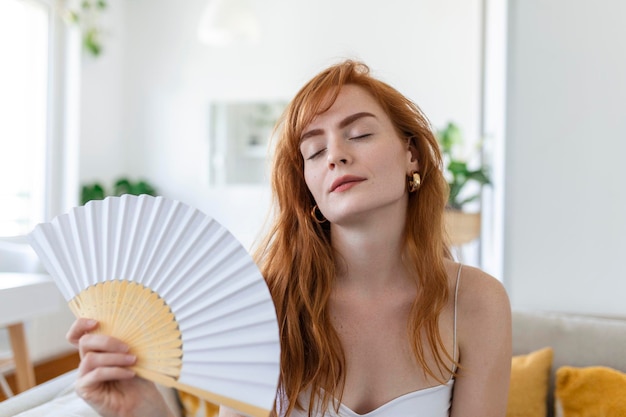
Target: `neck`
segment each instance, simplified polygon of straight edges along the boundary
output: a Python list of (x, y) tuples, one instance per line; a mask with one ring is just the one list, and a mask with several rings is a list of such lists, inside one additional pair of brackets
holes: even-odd
[(395, 215), (380, 216), (376, 218), (371, 217), (363, 221), (348, 225), (332, 224), (331, 229), (331, 238), (333, 247), (337, 253), (337, 267), (338, 275), (336, 279), (338, 285), (357, 284), (364, 289), (370, 288), (375, 289), (395, 283), (406, 281), (406, 269), (403, 263), (403, 236), (405, 224), (405, 213), (395, 213)]

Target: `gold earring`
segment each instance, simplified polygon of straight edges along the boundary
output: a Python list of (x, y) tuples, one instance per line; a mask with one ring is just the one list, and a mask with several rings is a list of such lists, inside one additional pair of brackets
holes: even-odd
[[(317, 205), (314, 205), (311, 211), (311, 215), (315, 222), (319, 224), (323, 224), (323, 223), (327, 222), (327, 220), (323, 215), (320, 210), (319, 210)], [(321, 218), (321, 220), (318, 216), (318, 211)]]
[(411, 193), (415, 192), (420, 188), (421, 184), (421, 178), (420, 174), (416, 171), (414, 171), (408, 180), (408, 189), (409, 193)]

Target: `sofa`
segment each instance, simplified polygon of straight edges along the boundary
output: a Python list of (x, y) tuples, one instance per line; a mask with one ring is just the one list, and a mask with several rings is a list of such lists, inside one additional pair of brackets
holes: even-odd
[[(513, 355), (519, 358), (550, 347), (551, 353), (547, 366), (546, 387), (542, 393), (545, 400), (545, 412), (548, 417), (561, 416), (592, 417), (619, 417), (626, 416), (626, 343), (626, 318), (619, 317), (602, 317), (586, 315), (549, 312), (514, 311), (512, 316), (513, 328)], [(512, 375), (508, 417), (531, 417), (542, 414), (529, 409), (517, 414), (511, 412), (511, 404), (515, 401), (514, 390), (524, 391), (524, 387), (519, 386), (523, 381), (514, 380), (516, 370), (514, 365)], [(536, 389), (541, 383), (536, 377), (531, 386)], [(532, 400), (528, 397), (519, 401), (528, 403)], [(513, 386), (516, 381), (518, 386)]]
[[(550, 350), (549, 361), (544, 360), (542, 369), (529, 369), (533, 367), (514, 367), (513, 372), (517, 373), (531, 371), (520, 377), (527, 386), (513, 386), (516, 381), (512, 379), (511, 396), (520, 397), (518, 403), (529, 409), (508, 410), (507, 417), (533, 417), (537, 415), (553, 417), (563, 410), (556, 411), (555, 393), (557, 389), (557, 374), (565, 367), (584, 369), (588, 367), (600, 367), (626, 373), (626, 319), (540, 311), (513, 311), (513, 350), (514, 358), (521, 359), (531, 357), (534, 352)], [(75, 377), (75, 371), (73, 371), (0, 403), (0, 417), (56, 417), (93, 416), (86, 405), (73, 393), (72, 384)], [(163, 389), (170, 403), (175, 404), (177, 400), (170, 390)], [(626, 415), (626, 407), (621, 415), (617, 412), (605, 411), (603, 415), (614, 417)], [(618, 395), (626, 396), (626, 378), (622, 384), (618, 377), (617, 384), (624, 390)], [(542, 401), (542, 407), (533, 407), (532, 401)], [(535, 397), (524, 391), (530, 387), (534, 391)], [(601, 385), (591, 382), (592, 386), (603, 389)], [(581, 412), (579, 416), (592, 415)], [(576, 389), (580, 389), (580, 384), (576, 384)], [(582, 397), (573, 392), (576, 398)], [(616, 396), (607, 393), (612, 399)], [(521, 365), (528, 365), (531, 360)]]

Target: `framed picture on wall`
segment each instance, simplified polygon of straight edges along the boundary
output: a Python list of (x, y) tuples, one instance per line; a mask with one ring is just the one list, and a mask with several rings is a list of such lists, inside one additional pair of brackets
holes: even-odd
[(268, 157), (270, 153), (270, 140), (276, 123), (287, 105), (286, 101), (254, 102), (215, 102), (210, 104), (210, 136), (209, 140), (210, 164), (210, 183), (213, 185), (268, 184)]

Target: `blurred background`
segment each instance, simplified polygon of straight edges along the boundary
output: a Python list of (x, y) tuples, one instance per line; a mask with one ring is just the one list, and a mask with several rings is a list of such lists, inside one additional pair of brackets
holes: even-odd
[[(365, 61), (376, 75), (401, 91), (421, 107), (437, 130), (453, 122), (462, 132), (461, 152), (471, 165), (488, 168), (491, 182), (467, 209), (480, 214), (480, 234), (454, 250), (464, 262), (481, 267), (504, 282), (515, 309), (538, 309), (626, 316), (626, 276), (622, 259), (626, 250), (626, 199), (620, 171), (626, 151), (626, 27), (622, 24), (626, 3), (619, 0), (393, 0), (383, 3), (366, 0), (321, 0), (313, 2), (277, 0), (110, 0), (104, 1), (0, 0), (0, 235), (6, 244), (18, 241), (38, 222), (48, 220), (81, 202), (80, 187), (97, 183), (110, 187), (120, 178), (148, 181), (160, 194), (195, 206), (221, 221), (249, 248), (262, 228), (270, 200), (267, 182), (267, 139), (272, 121), (301, 85), (323, 68), (346, 57)], [(67, 348), (63, 336), (71, 318), (66, 311), (40, 320), (29, 329), (35, 359)]]

